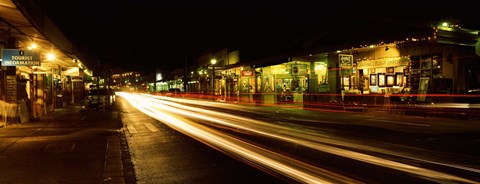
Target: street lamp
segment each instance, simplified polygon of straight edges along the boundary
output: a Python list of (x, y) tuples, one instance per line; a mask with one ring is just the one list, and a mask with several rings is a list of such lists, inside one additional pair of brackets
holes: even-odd
[(214, 81), (215, 73), (214, 69), (215, 71), (214, 65), (216, 64), (217, 60), (215, 59), (211, 59), (210, 64), (211, 62), (212, 68), (212, 75), (211, 86), (213, 101), (214, 99)]

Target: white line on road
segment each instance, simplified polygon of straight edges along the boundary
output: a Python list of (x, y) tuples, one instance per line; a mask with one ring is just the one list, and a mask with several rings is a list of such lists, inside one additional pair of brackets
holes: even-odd
[(150, 131), (155, 132), (159, 131), (155, 126), (150, 123), (144, 123), (144, 124)]
[(127, 125), (127, 128), (130, 134), (131, 132), (131, 134), (134, 133), (138, 133), (134, 126), (132, 125)]

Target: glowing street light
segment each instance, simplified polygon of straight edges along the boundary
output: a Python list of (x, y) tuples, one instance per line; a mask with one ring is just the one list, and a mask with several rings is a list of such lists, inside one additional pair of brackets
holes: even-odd
[(210, 64), (211, 62), (212, 67), (212, 71), (211, 84), (212, 96), (213, 100), (215, 99), (214, 96), (215, 89), (213, 88), (215, 88), (214, 84), (215, 70), (214, 72), (215, 68), (214, 67), (217, 61), (216, 59), (211, 59)]

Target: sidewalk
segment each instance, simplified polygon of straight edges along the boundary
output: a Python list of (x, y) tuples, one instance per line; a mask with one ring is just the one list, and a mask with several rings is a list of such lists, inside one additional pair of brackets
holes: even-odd
[(124, 176), (124, 170), (122, 164), (122, 157), (124, 145), (122, 143), (121, 123), (116, 110), (80, 112), (80, 106), (68, 106), (59, 109), (43, 117), (37, 122), (14, 123), (0, 129), (0, 164), (0, 183), (128, 183)]

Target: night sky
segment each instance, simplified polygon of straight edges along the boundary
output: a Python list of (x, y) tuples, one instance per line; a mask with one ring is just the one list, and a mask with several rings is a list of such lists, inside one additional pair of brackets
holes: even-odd
[(356, 42), (352, 39), (364, 40), (370, 37), (380, 39), (383, 33), (406, 34), (404, 28), (413, 30), (423, 28), (442, 21), (455, 22), (465, 27), (480, 29), (478, 9), (474, 1), (453, 1), (443, 5), (440, 1), (349, 1), (281, 1), (189, 1), (127, 0), (103, 1), (95, 0), (77, 0), (57, 1), (35, 0), (45, 9), (50, 17), (73, 43), (87, 46), (99, 61), (106, 66), (122, 67), (127, 70), (149, 71), (156, 66), (168, 70), (184, 66), (186, 52), (189, 63), (197, 54), (209, 48), (240, 48), (242, 59), (262, 58), (287, 51), (307, 49), (340, 42)]

